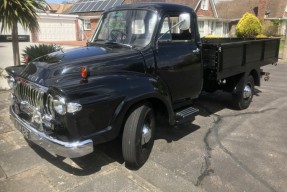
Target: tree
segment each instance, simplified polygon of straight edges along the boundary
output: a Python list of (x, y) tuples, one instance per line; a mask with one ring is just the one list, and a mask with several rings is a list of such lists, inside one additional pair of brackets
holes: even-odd
[(0, 21), (2, 24), (1, 28), (1, 32), (8, 30), (12, 30), (12, 41), (13, 53), (14, 65), (20, 65), (19, 43), (18, 38), (18, 29), (17, 25), (18, 23), (23, 26), (24, 29), (28, 29), (32, 32), (35, 32), (39, 30), (39, 27), (37, 13), (38, 10), (44, 10), (45, 8), (46, 2), (43, 0), (0, 0)]
[(236, 27), (236, 33), (237, 37), (249, 38), (253, 38), (257, 36), (256, 35), (260, 34), (262, 30), (262, 25), (259, 19), (254, 15), (250, 13), (245, 13), (239, 21), (239, 22)]

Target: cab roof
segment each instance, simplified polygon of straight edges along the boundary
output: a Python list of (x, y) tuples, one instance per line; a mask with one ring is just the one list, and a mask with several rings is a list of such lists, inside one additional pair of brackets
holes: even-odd
[(111, 8), (106, 11), (107, 12), (118, 10), (135, 9), (142, 9), (151, 10), (159, 12), (193, 12), (194, 14), (194, 10), (192, 8), (185, 5), (172, 3), (153, 2), (145, 2), (141, 3), (125, 4), (117, 6)]

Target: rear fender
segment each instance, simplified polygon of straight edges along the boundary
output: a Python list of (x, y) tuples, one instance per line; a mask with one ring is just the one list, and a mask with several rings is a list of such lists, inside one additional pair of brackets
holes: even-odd
[(252, 72), (248, 73), (253, 77), (255, 85), (258, 86), (260, 86), (261, 83), (260, 78), (260, 69), (254, 69), (250, 71)]

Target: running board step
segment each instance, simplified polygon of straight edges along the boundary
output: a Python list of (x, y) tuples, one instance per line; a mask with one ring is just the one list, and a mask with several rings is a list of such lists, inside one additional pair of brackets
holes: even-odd
[(189, 121), (194, 120), (195, 116), (199, 114), (199, 109), (193, 108), (194, 107), (190, 107), (183, 109), (179, 111), (176, 111), (175, 114), (175, 119), (177, 124), (179, 124), (184, 123)]

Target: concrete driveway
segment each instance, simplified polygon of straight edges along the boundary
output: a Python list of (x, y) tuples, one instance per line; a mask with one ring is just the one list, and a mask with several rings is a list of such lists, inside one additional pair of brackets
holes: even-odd
[(7, 92), (1, 93), (0, 110), (0, 192), (29, 191), (135, 191), (254, 191), (287, 191), (287, 168), (286, 164), (287, 154), (287, 75), (287, 65), (281, 64), (276, 67), (272, 66), (264, 67), (265, 71), (271, 72), (271, 79), (267, 82), (262, 81), (262, 86), (257, 88), (252, 104), (247, 110), (237, 111), (232, 109), (230, 95), (220, 92), (204, 95), (194, 103), (200, 109), (200, 113), (194, 122), (177, 127), (172, 127), (162, 124), (157, 128), (157, 138), (151, 155), (147, 163), (140, 169), (136, 171), (131, 171), (125, 168), (121, 154), (121, 144), (120, 139), (97, 146), (95, 152), (85, 157), (73, 159), (60, 158), (48, 153), (34, 145), (29, 146), (20, 133), (14, 128), (9, 119)]

